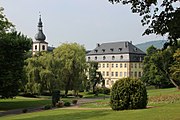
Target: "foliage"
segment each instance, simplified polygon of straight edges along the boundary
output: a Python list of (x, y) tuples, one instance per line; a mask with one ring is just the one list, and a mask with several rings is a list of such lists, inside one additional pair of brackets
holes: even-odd
[(73, 90), (76, 92), (80, 89), (82, 85), (82, 81), (85, 79), (86, 79), (85, 71), (86, 67), (85, 53), (85, 49), (84, 46), (80, 45), (76, 43), (64, 43), (53, 51), (54, 58), (60, 66), (56, 72), (57, 74), (57, 78), (61, 80), (62, 82), (63, 89), (65, 90), (65, 95), (69, 94), (68, 93), (68, 90)]
[(52, 108), (52, 106), (50, 105), (45, 105), (44, 108), (44, 110), (48, 110)]
[(98, 64), (99, 63), (95, 62), (92, 61), (88, 63), (88, 74), (89, 78), (87, 82), (87, 87), (89, 87), (89, 89), (92, 88), (94, 94), (98, 94), (98, 90), (97, 85), (101, 83), (102, 83), (102, 87), (104, 87), (105, 81), (103, 77), (102, 76), (101, 72), (96, 71), (98, 70)]
[(98, 93), (105, 94), (109, 95), (110, 93), (110, 88), (104, 87), (97, 87), (97, 89)]
[(171, 76), (174, 81), (176, 82), (179, 87), (180, 87), (180, 48), (178, 49), (177, 49), (173, 56), (174, 60), (174, 61), (171, 66), (170, 69)]
[(78, 100), (74, 99), (73, 101), (72, 99), (72, 104), (77, 104)]
[(124, 78), (115, 82), (115, 83), (112, 87), (111, 91), (110, 104), (113, 110), (117, 110), (132, 109), (137, 109), (146, 108), (147, 102), (147, 94), (145, 85), (139, 80), (138, 79)]
[(148, 24), (148, 28), (145, 30), (144, 34), (150, 35), (149, 34), (153, 33), (157, 34), (162, 35), (168, 34), (169, 38), (170, 41), (175, 43), (175, 44), (177, 43), (177, 39), (180, 38), (180, 15), (180, 7), (178, 6), (180, 2), (179, 0), (160, 0), (162, 1), (154, 0), (108, 0), (113, 3), (118, 3), (122, 2), (122, 4), (131, 4), (131, 9), (133, 13), (138, 13), (141, 17), (142, 15), (142, 19), (141, 21), (143, 26)]
[(54, 59), (52, 53), (47, 53), (43, 52), (38, 55), (40, 56), (33, 56), (32, 58), (28, 58), (25, 62), (26, 62), (24, 69), (26, 73), (26, 80), (27, 80), (25, 84), (25, 89), (24, 89), (26, 93), (37, 94), (45, 93), (43, 92), (45, 91), (49, 91), (49, 93), (52, 93), (52, 91), (60, 88), (60, 83), (59, 79), (56, 78), (56, 72), (59, 66), (59, 65)]
[(60, 91), (56, 90), (57, 91), (53, 91), (52, 96), (52, 105), (55, 106), (56, 104), (56, 102), (57, 104), (60, 99)]
[(24, 56), (27, 51), (31, 48), (31, 39), (28, 38), (20, 33), (14, 32), (10, 33), (7, 33), (2, 36), (1, 35), (0, 42), (0, 82), (1, 86), (0, 87), (0, 96), (1, 94), (3, 98), (7, 98), (15, 96), (18, 94), (18, 91), (20, 87), (24, 81), (24, 74), (23, 69), (24, 61), (25, 57)]
[(159, 50), (158, 50), (153, 46), (152, 46), (147, 49), (147, 56), (144, 57), (143, 66), (143, 77), (142, 75), (141, 80), (145, 83), (147, 84), (145, 85), (153, 85), (157, 87), (157, 88), (161, 88), (170, 86), (171, 84), (170, 80), (166, 77), (166, 73), (162, 72), (159, 68), (161, 66), (159, 66), (155, 63), (159, 63), (162, 62), (167, 64), (168, 65), (171, 59), (170, 56), (171, 58), (170, 52), (168, 56), (169, 57), (165, 57), (169, 59), (168, 60), (167, 62), (164, 58), (164, 60), (160, 58), (157, 58), (163, 53)]
[(8, 20), (4, 14), (3, 12), (4, 8), (0, 7), (0, 37), (1, 39), (2, 35), (7, 33), (8, 32), (12, 31), (14, 29), (14, 25), (10, 22)]
[(64, 103), (64, 106), (68, 106), (66, 107), (71, 106), (71, 103), (67, 101), (67, 102)]

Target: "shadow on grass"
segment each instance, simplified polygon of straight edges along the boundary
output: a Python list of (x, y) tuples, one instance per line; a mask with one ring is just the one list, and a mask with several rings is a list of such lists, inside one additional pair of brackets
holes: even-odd
[(51, 104), (51, 100), (40, 100), (26, 101), (15, 101), (11, 100), (13, 101), (6, 101), (8, 102), (5, 101), (1, 102), (0, 100), (0, 111), (3, 111), (10, 110), (23, 108), (36, 107), (42, 106), (47, 104)]
[(88, 110), (80, 110), (82, 111), (76, 110), (71, 111), (65, 110), (60, 110), (58, 111), (54, 111), (57, 113), (53, 113), (53, 111), (51, 111), (52, 114), (49, 113), (47, 114), (44, 113), (42, 116), (37, 113), (38, 115), (37, 117), (36, 115), (29, 117), (31, 118), (16, 118), (19, 120), (52, 120), (50, 119), (57, 120), (81, 120), (90, 119), (95, 120), (96, 118), (108, 115), (108, 111), (104, 110), (92, 110), (94, 111)]

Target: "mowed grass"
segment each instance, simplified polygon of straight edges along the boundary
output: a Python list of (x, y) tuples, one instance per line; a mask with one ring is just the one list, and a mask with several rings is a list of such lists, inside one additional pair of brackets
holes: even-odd
[[(114, 111), (110, 109), (95, 109), (98, 108), (110, 108), (109, 105), (109, 98), (98, 100), (95, 102), (84, 104), (79, 108), (81, 109), (63, 109), (61, 108), (53, 110), (48, 110), (30, 113), (28, 113), (17, 115), (12, 115), (8, 116), (0, 117), (0, 120), (110, 120), (140, 120), (180, 120), (180, 91), (178, 91), (174, 88), (169, 88), (171, 89), (164, 89), (148, 90), (149, 101), (148, 106), (150, 106), (150, 108), (144, 109), (134, 110)], [(87, 108), (93, 108), (91, 109), (85, 109)]]
[(46, 98), (33, 98), (19, 97), (19, 96), (13, 99), (0, 99), (0, 111), (4, 111), (9, 110), (22, 108), (37, 107), (39, 107), (47, 104), (51, 104), (51, 100)]
[(49, 110), (41, 112), (29, 113), (18, 115), (13, 116), (9, 116), (1, 117), (0, 119), (3, 120), (179, 120), (180, 118), (180, 112), (179, 114), (180, 108), (180, 103), (175, 103), (173, 104), (161, 104), (158, 106), (153, 108), (134, 110), (115, 111), (109, 110), (81, 110), (75, 109), (77, 110), (71, 109), (61, 109)]

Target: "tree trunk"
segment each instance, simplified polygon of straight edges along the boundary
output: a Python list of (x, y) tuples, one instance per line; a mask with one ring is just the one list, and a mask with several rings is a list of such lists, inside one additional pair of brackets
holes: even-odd
[(175, 83), (173, 79), (169, 78), (169, 79), (174, 86), (179, 90), (180, 90), (180, 86)]

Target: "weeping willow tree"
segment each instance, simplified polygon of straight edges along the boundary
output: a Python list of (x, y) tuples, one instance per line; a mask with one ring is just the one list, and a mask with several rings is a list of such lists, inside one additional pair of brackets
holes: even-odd
[(54, 89), (58, 89), (60, 85), (59, 83), (60, 83), (58, 79), (57, 78), (56, 73), (57, 69), (56, 71), (58, 65), (56, 64), (57, 62), (53, 59), (53, 55), (50, 53), (41, 53), (40, 56), (35, 56), (26, 60), (26, 64), (27, 63), (25, 67), (27, 82), (25, 86), (25, 92), (28, 93), (35, 94), (39, 94), (45, 91), (49, 91), (51, 94)]

